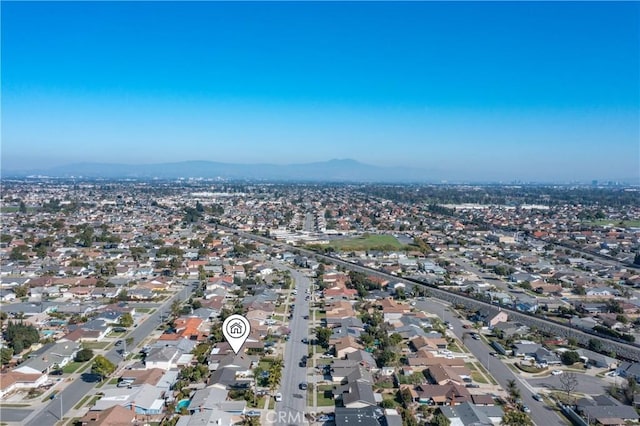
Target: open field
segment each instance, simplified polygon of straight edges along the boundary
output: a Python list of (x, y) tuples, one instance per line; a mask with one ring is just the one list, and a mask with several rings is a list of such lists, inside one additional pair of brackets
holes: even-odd
[(329, 246), (338, 251), (354, 251), (377, 250), (402, 250), (405, 246), (399, 242), (396, 238), (390, 235), (366, 235), (361, 237), (339, 240), (335, 240), (330, 243)]

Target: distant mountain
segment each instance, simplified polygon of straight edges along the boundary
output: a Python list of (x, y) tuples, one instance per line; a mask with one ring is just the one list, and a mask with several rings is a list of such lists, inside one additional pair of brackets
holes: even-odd
[(75, 177), (94, 178), (159, 178), (163, 179), (182, 178), (215, 178), (227, 180), (307, 181), (320, 182), (418, 182), (434, 181), (433, 177), (418, 169), (399, 167), (383, 167), (365, 164), (351, 159), (335, 159), (330, 161), (299, 164), (280, 165), (268, 164), (238, 164), (204, 161), (190, 161), (170, 163), (133, 165), (100, 163), (80, 163), (37, 170), (19, 171), (2, 170), (3, 177), (22, 177), (34, 175), (63, 178)]

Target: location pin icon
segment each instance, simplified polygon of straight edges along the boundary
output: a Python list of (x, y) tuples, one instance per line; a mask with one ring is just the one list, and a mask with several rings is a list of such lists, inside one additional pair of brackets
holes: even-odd
[(236, 355), (238, 353), (249, 336), (250, 330), (250, 322), (243, 316), (235, 314), (225, 318), (222, 327), (222, 331), (224, 336)]

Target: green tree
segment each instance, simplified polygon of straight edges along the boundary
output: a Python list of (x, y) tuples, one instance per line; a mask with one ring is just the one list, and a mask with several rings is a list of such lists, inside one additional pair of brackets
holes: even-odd
[(181, 307), (182, 303), (178, 300), (174, 300), (171, 304), (171, 308), (170, 306), (172, 316), (176, 317), (180, 314), (181, 310)]
[(527, 414), (516, 409), (512, 409), (505, 412), (502, 418), (501, 425), (506, 426), (534, 426), (533, 422)]
[(600, 352), (602, 349), (602, 344), (600, 340), (594, 338), (590, 338), (588, 342), (588, 349), (589, 349), (596, 352)]
[(397, 359), (398, 354), (391, 349), (386, 349), (381, 351), (377, 357), (376, 361), (379, 367), (394, 365), (398, 358)]
[(639, 388), (637, 380), (635, 376), (632, 376), (627, 378), (627, 382), (626, 386), (624, 390), (624, 394), (627, 401), (630, 405), (633, 404), (634, 398), (634, 397), (638, 392)]
[(0, 362), (3, 364), (1, 365), (5, 365), (9, 364), (13, 356), (14, 352), (12, 348), (8, 347), (2, 347), (4, 348), (0, 348)]
[(575, 363), (580, 361), (580, 355), (575, 351), (566, 351), (562, 353), (560, 357), (562, 362), (566, 365), (572, 365)]
[(451, 423), (449, 419), (444, 415), (441, 413), (437, 413), (439, 414), (435, 415), (431, 423), (434, 426), (449, 426)]
[(28, 287), (25, 285), (20, 285), (13, 288), (14, 294), (15, 294), (17, 298), (22, 298), (28, 296)]
[(15, 354), (21, 353), (24, 349), (29, 347), (40, 340), (39, 332), (34, 326), (22, 323), (23, 322), (18, 323), (9, 321), (6, 327), (4, 335), (9, 347), (13, 348)]
[(324, 327), (317, 327), (316, 330), (316, 338), (318, 342), (319, 345), (326, 349), (327, 348), (329, 347), (329, 341), (332, 334), (332, 333), (331, 329)]
[(520, 398), (521, 394), (519, 388), (518, 388), (515, 380), (514, 379), (510, 379), (507, 383), (507, 391), (509, 395), (512, 402), (514, 402), (518, 399)]
[(398, 390), (396, 394), (396, 401), (401, 404), (403, 408), (407, 408), (413, 401), (410, 390), (406, 387)]
[(107, 376), (111, 375), (115, 371), (116, 367), (112, 362), (102, 355), (98, 355), (94, 360), (91, 371), (92, 373), (100, 376), (101, 381)]
[(133, 326), (134, 322), (132, 315), (128, 312), (127, 312), (123, 314), (122, 314), (119, 320), (119, 326), (127, 328)]
[(82, 349), (76, 353), (74, 360), (74, 361), (79, 362), (84, 362), (88, 361), (93, 358), (94, 355), (93, 350), (84, 348), (86, 349)]
[(271, 391), (273, 391), (278, 388), (282, 378), (282, 372), (283, 362), (281, 358), (279, 358), (273, 362), (270, 367), (269, 370), (268, 384)]

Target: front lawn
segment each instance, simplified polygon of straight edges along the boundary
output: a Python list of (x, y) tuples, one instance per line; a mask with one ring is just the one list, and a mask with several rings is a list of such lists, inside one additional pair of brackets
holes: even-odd
[(81, 346), (85, 349), (97, 350), (95, 349), (104, 349), (111, 343), (109, 342), (83, 342)]
[(64, 374), (71, 374), (75, 372), (85, 363), (83, 362), (78, 362), (72, 361), (63, 367), (62, 370)]
[(318, 385), (317, 398), (318, 406), (332, 406), (336, 404), (333, 398), (332, 389), (332, 385)]
[(488, 383), (484, 376), (479, 372), (477, 371), (472, 371), (471, 374), (472, 379), (476, 382), (479, 383), (485, 384)]

